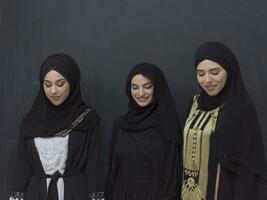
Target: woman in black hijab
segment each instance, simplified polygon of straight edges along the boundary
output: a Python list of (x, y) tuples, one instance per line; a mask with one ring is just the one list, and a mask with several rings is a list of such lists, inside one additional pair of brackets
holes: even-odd
[(179, 197), (180, 179), (182, 170), (181, 155), (181, 137), (178, 119), (171, 95), (164, 75), (160, 69), (154, 65), (149, 63), (140, 63), (131, 70), (128, 76), (126, 86), (126, 93), (129, 99), (128, 112), (117, 120), (114, 125), (111, 147), (110, 165), (108, 171), (107, 185), (106, 186), (107, 199), (118, 200), (155, 200), (163, 199), (174, 200)]
[(13, 182), (11, 189), (10, 200), (74, 200), (104, 199), (103, 186), (103, 181), (104, 167), (101, 160), (99, 122), (100, 120), (95, 110), (87, 106), (82, 100), (80, 89), (80, 73), (78, 65), (72, 57), (66, 54), (61, 53), (50, 56), (43, 62), (40, 72), (40, 90), (30, 110), (25, 116), (21, 126), (21, 131), (18, 143), (18, 148)]
[(238, 63), (236, 58), (229, 48), (223, 44), (218, 42), (207, 42), (199, 46), (195, 54), (195, 61), (197, 80), (201, 90), (199, 95), (194, 96), (190, 111), (184, 129), (184, 145), (183, 162), (184, 168), (181, 200), (246, 200), (258, 200), (258, 186), (266, 181), (267, 173), (260, 127), (254, 105), (243, 83)]

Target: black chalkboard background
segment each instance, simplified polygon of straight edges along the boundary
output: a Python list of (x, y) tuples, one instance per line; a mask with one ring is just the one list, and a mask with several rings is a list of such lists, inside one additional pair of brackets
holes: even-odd
[[(195, 79), (193, 61), (193, 54), (198, 45), (207, 40), (218, 40), (227, 44), (235, 53), (240, 63), (244, 81), (256, 105), (263, 132), (265, 147), (267, 153), (267, 27), (267, 1), (263, 0), (246, 1), (240, 0), (95, 0), (0, 0), (0, 60), (1, 64), (0, 79), (0, 111), (1, 115), (0, 122), (0, 200), (8, 200), (8, 187), (10, 179), (16, 139), (22, 118), (32, 103), (39, 86), (38, 74), (40, 65), (44, 58), (55, 52), (65, 52), (71, 54), (77, 61), (81, 68), (83, 97), (86, 102), (96, 108), (102, 119), (102, 127), (107, 156), (113, 121), (127, 109), (127, 100), (124, 93), (125, 79), (130, 68), (137, 63), (145, 61), (154, 63), (162, 68), (168, 79), (178, 110), (182, 117), (190, 99), (198, 90)], [(261, 199), (267, 199), (267, 187), (261, 187)]]

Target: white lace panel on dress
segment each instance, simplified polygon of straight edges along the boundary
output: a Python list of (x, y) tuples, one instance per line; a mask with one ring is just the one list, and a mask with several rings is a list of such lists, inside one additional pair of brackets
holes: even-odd
[[(34, 139), (35, 145), (37, 149), (41, 163), (46, 174), (52, 175), (53, 174), (57, 171), (58, 171), (62, 174), (64, 174), (65, 168), (68, 152), (68, 143), (69, 135), (68, 135), (64, 137), (39, 138), (41, 137), (37, 138)], [(58, 190), (59, 200), (63, 200), (64, 198), (64, 185), (63, 178), (59, 178), (57, 185)], [(47, 188), (48, 188), (51, 178), (47, 178)]]

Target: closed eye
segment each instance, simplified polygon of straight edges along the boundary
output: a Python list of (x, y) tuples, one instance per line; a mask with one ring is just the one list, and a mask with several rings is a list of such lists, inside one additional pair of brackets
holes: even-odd
[(197, 75), (201, 77), (205, 75), (205, 72), (203, 71), (197, 71)]
[(213, 75), (218, 75), (219, 74), (221, 70), (219, 69), (212, 69), (214, 70), (210, 70), (210, 73)]
[(131, 84), (131, 89), (135, 90), (139, 88), (137, 85), (133, 84)]
[(149, 83), (143, 86), (145, 87), (143, 88), (147, 89), (151, 89), (153, 87), (152, 83)]
[(48, 81), (45, 80), (44, 82), (44, 86), (47, 87), (47, 88), (52, 86), (52, 83)]
[(56, 85), (60, 87), (63, 87), (65, 83), (65, 80), (60, 80), (56, 82)]

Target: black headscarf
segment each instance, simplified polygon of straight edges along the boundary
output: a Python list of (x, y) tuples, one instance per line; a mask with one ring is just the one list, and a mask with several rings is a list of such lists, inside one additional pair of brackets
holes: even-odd
[[(129, 99), (128, 108), (128, 112), (125, 116), (123, 122), (123, 128), (129, 131), (134, 133), (142, 131), (154, 127), (160, 127), (162, 136), (167, 140), (174, 141), (180, 143), (181, 141), (181, 135), (178, 118), (171, 94), (166, 80), (164, 75), (160, 69), (156, 66), (152, 64), (148, 63), (140, 63), (133, 67), (128, 76), (126, 84), (126, 93)], [(150, 80), (154, 86), (153, 99), (151, 104), (145, 107), (140, 107), (135, 101), (132, 97), (131, 92), (131, 81), (133, 77), (138, 74), (141, 74)]]
[[(39, 80), (40, 78), (40, 88), (37, 96), (30, 110), (25, 117), (22, 123), (21, 129), (21, 133), (25, 136), (32, 137), (50, 137), (65, 129), (69, 128), (78, 116), (80, 116), (87, 108), (81, 97), (80, 84), (80, 71), (78, 66), (74, 59), (70, 56), (64, 53), (60, 53), (49, 56), (45, 59), (41, 66)], [(68, 82), (70, 85), (70, 92), (68, 97), (61, 105), (57, 106), (53, 105), (47, 97), (46, 97), (43, 86), (43, 82), (46, 75), (50, 70), (54, 70), (61, 74)], [(98, 119), (95, 112), (90, 112), (81, 123), (74, 128), (83, 131), (88, 131), (89, 128), (95, 124)]]
[(208, 59), (219, 64), (227, 71), (228, 75), (226, 84), (223, 90), (216, 96), (210, 96), (202, 89), (201, 93), (198, 99), (198, 103), (201, 109), (210, 110), (218, 106), (222, 106), (222, 109), (217, 127), (215, 133), (215, 152), (221, 163), (223, 165), (243, 177), (258, 182), (265, 182), (267, 179), (267, 171), (262, 140), (261, 131), (254, 104), (253, 103), (243, 83), (239, 66), (237, 59), (229, 48), (223, 44), (218, 42), (210, 41), (200, 45), (195, 54), (195, 67), (203, 60)]
[[(220, 43), (216, 42), (207, 42), (203, 44), (197, 49), (197, 50), (195, 54), (195, 65), (197, 68), (197, 65), (201, 62), (206, 59), (208, 59), (217, 63), (221, 65), (226, 71), (228, 75), (228, 77), (225, 86), (221, 92), (215, 96), (209, 96), (202, 88), (200, 97), (198, 99), (198, 103), (200, 108), (204, 110), (211, 110), (221, 105), (226, 99), (227, 95), (230, 95), (228, 91), (233, 91), (233, 88), (228, 88), (230, 87), (234, 87), (235, 84), (236, 83), (240, 85), (240, 90), (242, 87), (242, 90), (246, 90), (244, 86), (241, 78), (240, 73), (239, 67), (234, 67), (238, 65), (237, 60), (230, 50), (224, 45)], [(230, 81), (234, 81), (236, 82), (234, 83), (230, 83)], [(235, 76), (237, 77), (232, 77)], [(247, 93), (246, 91), (244, 92)]]

